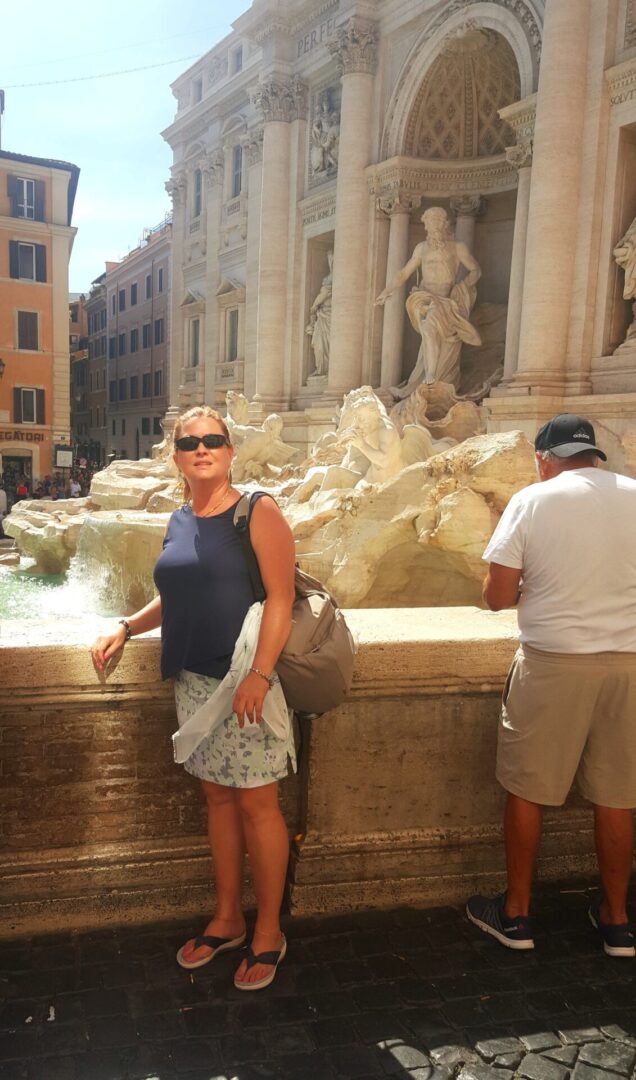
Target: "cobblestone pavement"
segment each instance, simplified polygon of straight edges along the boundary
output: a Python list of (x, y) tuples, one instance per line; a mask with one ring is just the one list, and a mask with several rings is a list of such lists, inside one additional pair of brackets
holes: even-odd
[(0, 1080), (277, 1080), (390, 1077), (399, 1080), (512, 1080), (513, 1076), (536, 1080), (619, 1080), (636, 1076), (636, 961), (606, 958), (587, 919), (585, 893), (543, 887), (536, 898), (536, 951), (522, 955), (503, 948), (470, 925), (458, 908), (361, 913), (336, 918), (285, 920), (290, 947), (272, 988), (254, 995), (239, 993), (230, 984), (238, 954), (226, 956), (192, 974), (181, 971), (173, 960), (176, 949), (196, 927), (171, 924), (85, 934), (71, 934), (0, 944)]

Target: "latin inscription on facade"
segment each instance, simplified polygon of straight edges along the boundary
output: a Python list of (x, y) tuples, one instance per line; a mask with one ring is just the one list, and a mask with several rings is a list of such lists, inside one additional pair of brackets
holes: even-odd
[(333, 36), (337, 27), (337, 17), (333, 16), (323, 21), (310, 31), (298, 39), (297, 46), (297, 57), (309, 54), (314, 48), (323, 43)]

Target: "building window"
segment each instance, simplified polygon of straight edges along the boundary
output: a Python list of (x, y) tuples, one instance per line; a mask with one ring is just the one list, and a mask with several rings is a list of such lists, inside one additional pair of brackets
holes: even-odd
[(113, 293), (111, 299), (111, 303), (112, 313), (113, 317), (116, 313), (116, 306), (117, 298), (115, 293)]
[(127, 397), (127, 388), (126, 383), (127, 381), (125, 377), (121, 377), (118, 382), (118, 395), (119, 401), (125, 401)]
[(158, 291), (159, 293), (163, 292), (163, 268), (158, 268)]
[(17, 216), (24, 218), (35, 219), (35, 182), (34, 180), (17, 177)]
[(131, 307), (137, 305), (137, 283), (133, 283), (130, 287), (130, 303)]
[(232, 74), (237, 74), (242, 70), (243, 64), (243, 47), (239, 46), (232, 54), (231, 71)]
[(44, 401), (44, 389), (27, 388), (18, 386), (13, 388), (13, 423), (31, 423), (44, 424), (45, 420)]
[(143, 373), (142, 378), (142, 397), (146, 398), (151, 396), (151, 378), (150, 373)]
[(126, 333), (120, 333), (118, 343), (119, 352), (119, 356), (124, 356), (126, 353)]
[(116, 349), (117, 341), (114, 336), (109, 338), (109, 359), (116, 359)]
[(116, 421), (114, 418), (112, 421), (112, 435), (115, 436), (116, 434)]
[(130, 330), (130, 350), (131, 354), (138, 352), (138, 330), (139, 329), (135, 328)]
[(17, 311), (18, 318), (17, 325), (18, 349), (34, 351), (38, 351), (38, 316), (36, 312)]
[(11, 278), (43, 282), (46, 281), (46, 249), (44, 245), (25, 243), (17, 241), (9, 241), (9, 265)]
[(160, 396), (162, 392), (162, 373), (161, 369), (154, 371), (154, 396)]
[(118, 294), (119, 302), (118, 307), (119, 305), (119, 311), (121, 312), (125, 311), (126, 304), (125, 303), (125, 289), (120, 289)]
[(126, 421), (122, 417), (121, 422), (121, 432), (122, 436), (125, 436), (126, 432)]
[(197, 169), (194, 173), (193, 188), (193, 210), (192, 217), (195, 218), (199, 217), (201, 213), (202, 201), (202, 177), (201, 170)]
[(145, 280), (145, 298), (150, 299), (152, 295), (152, 279), (151, 275), (146, 275)]
[(200, 319), (192, 319), (190, 322), (190, 367), (198, 367), (200, 356)]
[(100, 313), (100, 329), (105, 329), (106, 327), (106, 310), (104, 307)]
[(142, 332), (142, 343), (144, 349), (150, 347), (151, 341), (151, 324), (149, 323), (143, 325)]
[(102, 413), (102, 427), (106, 428), (107, 421), (106, 414), (106, 408), (104, 405)]
[(90, 372), (89, 378), (90, 390), (92, 393), (93, 389), (93, 372)]
[(114, 404), (117, 400), (117, 384), (116, 380), (110, 380), (109, 385), (109, 401)]
[(161, 421), (160, 417), (156, 416), (153, 419), (153, 435), (162, 435)]
[(197, 104), (202, 100), (203, 92), (203, 81), (201, 77), (197, 79), (193, 80), (192, 87), (192, 100), (193, 104)]
[(236, 360), (238, 355), (238, 335), (239, 313), (238, 307), (228, 310), (227, 317), (227, 339), (226, 358), (227, 362), (232, 362)]
[(236, 197), (241, 194), (242, 182), (242, 147), (239, 145), (235, 145), (232, 150), (231, 192), (231, 197)]
[(137, 399), (139, 395), (138, 384), (138, 375), (134, 375), (130, 377), (130, 399)]
[(150, 417), (142, 417), (141, 422), (141, 435), (150, 435)]
[(35, 246), (31, 244), (17, 243), (18, 259), (18, 277), (24, 279), (35, 280)]
[(154, 345), (161, 345), (164, 341), (164, 318), (159, 319), (155, 320), (154, 327)]

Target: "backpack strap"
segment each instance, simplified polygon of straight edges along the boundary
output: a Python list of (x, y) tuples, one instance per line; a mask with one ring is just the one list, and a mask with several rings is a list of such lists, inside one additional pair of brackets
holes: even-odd
[(257, 559), (251, 543), (249, 528), (250, 519), (254, 504), (266, 492), (254, 492), (250, 494), (243, 494), (236, 505), (233, 517), (233, 523), (241, 543), (252, 588), (256, 601), (263, 602), (266, 598), (266, 592), (264, 588)]

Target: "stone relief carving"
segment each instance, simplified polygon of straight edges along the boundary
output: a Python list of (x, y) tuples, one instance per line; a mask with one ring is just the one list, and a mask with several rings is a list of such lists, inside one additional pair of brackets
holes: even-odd
[(329, 179), (337, 173), (340, 130), (340, 113), (334, 102), (334, 95), (332, 91), (325, 91), (315, 103), (315, 109), (310, 132), (310, 159), (311, 179), (316, 180)]
[(512, 146), (506, 148), (506, 161), (516, 169), (520, 169), (524, 167), (529, 167), (532, 165), (533, 147), (533, 139), (529, 139), (518, 142)]
[(277, 121), (289, 122), (306, 116), (307, 100), (307, 86), (297, 75), (287, 79), (272, 77), (265, 79), (252, 94), (252, 102), (261, 111), (264, 122)]
[(207, 73), (208, 83), (210, 87), (214, 85), (227, 75), (228, 71), (228, 57), (214, 56)]
[(243, 138), (241, 142), (246, 163), (248, 168), (262, 160), (263, 136), (263, 126), (250, 130)]
[(221, 148), (217, 148), (209, 153), (201, 167), (205, 178), (209, 186), (221, 185), (223, 181), (224, 171), (224, 155)]
[(332, 286), (333, 251), (329, 251), (327, 257), (329, 270), (327, 275), (323, 278), (320, 289), (310, 308), (310, 320), (306, 330), (311, 339), (311, 345), (314, 356), (314, 369), (310, 376), (325, 376), (328, 372), (331, 326)]
[[(465, 244), (454, 239), (445, 209), (433, 206), (423, 214), (421, 219), (426, 229), (426, 240), (418, 244), (410, 260), (376, 299), (376, 304), (383, 305), (396, 288), (404, 284), (414, 272), (422, 276), (407, 298), (406, 308), (412, 327), (421, 335), (421, 344), (415, 367), (407, 382), (389, 389), (397, 401), (408, 397), (420, 383), (446, 382), (459, 387), (459, 359), (462, 343), (478, 346), (482, 343), (480, 335), (469, 319), (476, 297), (476, 285), (481, 275), (481, 269)], [(456, 279), (461, 266), (468, 272), (461, 282)]]
[(235, 452), (232, 463), (232, 477), (234, 482), (258, 481), (278, 476), (282, 467), (291, 461), (300, 453), (297, 449), (283, 442), (281, 437), (283, 430), (283, 419), (277, 414), (270, 414), (259, 428), (249, 424), (249, 406), (244, 394), (229, 390), (226, 397), (227, 416), (226, 421)]
[(337, 28), (335, 40), (326, 42), (326, 46), (329, 52), (337, 59), (342, 75), (355, 72), (375, 74), (377, 59), (377, 38), (376, 25), (373, 21), (353, 16), (345, 23)]
[[(542, 30), (529, 4), (524, 0), (491, 0), (496, 4), (512, 12), (524, 28), (537, 59), (541, 58)], [(474, 0), (450, 0), (452, 2), (443, 8), (427, 27), (427, 37), (432, 36), (450, 16), (471, 6)]]

